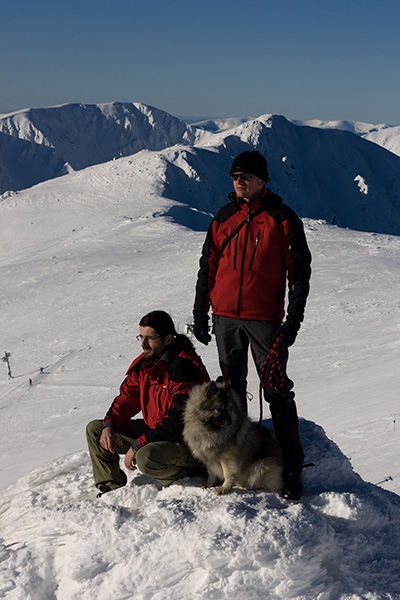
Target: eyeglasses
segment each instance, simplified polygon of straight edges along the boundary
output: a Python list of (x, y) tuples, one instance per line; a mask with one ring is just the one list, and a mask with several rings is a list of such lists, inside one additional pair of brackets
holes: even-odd
[(162, 337), (163, 336), (143, 336), (140, 334), (136, 336), (137, 341), (142, 342), (144, 341), (151, 342)]
[(245, 181), (252, 179), (254, 176), (253, 174), (247, 173), (233, 173), (229, 175), (232, 179), (234, 181), (241, 179)]

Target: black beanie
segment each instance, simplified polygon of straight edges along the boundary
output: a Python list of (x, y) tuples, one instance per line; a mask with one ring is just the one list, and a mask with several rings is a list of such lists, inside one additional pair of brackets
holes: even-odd
[(257, 151), (245, 151), (237, 156), (234, 160), (229, 174), (233, 174), (237, 172), (249, 173), (258, 177), (266, 182), (268, 181), (269, 177), (267, 159)]

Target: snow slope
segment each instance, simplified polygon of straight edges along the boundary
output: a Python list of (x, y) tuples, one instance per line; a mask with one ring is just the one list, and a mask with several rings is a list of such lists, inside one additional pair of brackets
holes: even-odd
[(400, 156), (400, 126), (396, 126), (394, 127), (389, 127), (376, 130), (373, 130), (362, 137), (367, 140), (371, 141), (383, 147), (397, 155)]
[[(20, 189), (62, 174), (123, 156), (132, 155), (142, 150), (161, 151), (172, 146), (173, 150), (168, 156), (170, 165), (166, 176), (168, 180), (165, 191), (197, 208), (214, 206), (229, 183), (227, 175), (233, 156), (247, 149), (257, 149), (268, 157), (272, 179), (271, 186), (303, 217), (322, 219), (340, 226), (374, 232), (400, 234), (400, 157), (350, 132), (332, 128), (297, 126), (281, 116), (263, 115), (255, 119), (231, 120), (232, 127), (213, 133), (194, 128), (158, 109), (140, 104), (112, 103), (102, 105), (72, 105), (24, 111), (0, 119), (0, 148), (0, 186), (2, 190)], [(185, 214), (181, 211), (184, 225)]]
[[(28, 109), (0, 117), (0, 132), (12, 139), (16, 138), (25, 141), (23, 156), (19, 159), (17, 154), (13, 155), (12, 162), (18, 167), (22, 177), (21, 181), (9, 176), (7, 167), (0, 163), (0, 184), (3, 190), (10, 189), (22, 189), (61, 174), (60, 163), (63, 165), (64, 171), (79, 170), (88, 166), (105, 162), (119, 157), (133, 154), (143, 149), (158, 150), (179, 143), (192, 144), (201, 134), (182, 121), (161, 110), (138, 103), (124, 103), (117, 102), (97, 105), (69, 104), (47, 108)], [(22, 161), (25, 156), (29, 156), (32, 162), (30, 180), (24, 173), (24, 165)], [(7, 157), (6, 137), (0, 136), (0, 154)], [(50, 175), (47, 162), (50, 151), (54, 162), (54, 172)]]
[(356, 121), (340, 120), (334, 120), (326, 121), (315, 119), (302, 121), (298, 120), (291, 120), (292, 123), (299, 126), (307, 126), (324, 129), (336, 129), (348, 131), (358, 135), (363, 136), (373, 131), (379, 131), (385, 129), (391, 129), (391, 127), (384, 124), (373, 124)]
[(230, 118), (217, 118), (194, 122), (191, 123), (192, 126), (207, 131), (216, 132), (220, 132), (225, 130), (234, 128), (246, 122), (254, 119), (254, 117), (240, 117), (236, 118), (232, 117)]
[[(338, 120), (325, 121), (316, 119), (302, 121), (302, 120), (291, 119), (290, 122), (297, 126), (306, 126), (328, 130), (335, 129), (347, 131), (353, 133), (373, 142), (397, 155), (400, 155), (400, 127), (381, 124), (373, 124), (356, 121)], [(219, 118), (190, 123), (195, 127), (213, 132), (219, 132), (234, 128), (243, 123), (249, 121), (254, 120), (254, 117), (244, 117), (240, 118)]]
[(12, 600), (31, 598), (83, 599), (134, 598), (158, 600), (200, 598), (206, 600), (232, 598), (236, 600), (261, 599), (363, 599), (398, 598), (400, 579), (398, 572), (400, 533), (400, 503), (388, 493), (362, 481), (351, 469), (348, 462), (338, 449), (314, 423), (301, 423), (307, 453), (318, 461), (318, 466), (307, 476), (308, 493), (300, 504), (289, 504), (276, 495), (239, 490), (218, 499), (214, 492), (198, 489), (199, 480), (184, 480), (162, 490), (144, 475), (131, 476), (127, 487), (96, 500), (90, 498), (89, 482), (91, 475), (86, 452), (76, 452), (31, 473), (4, 495), (3, 534), (7, 543), (3, 555), (3, 585), (0, 594)]
[[(290, 504), (275, 495), (237, 490), (225, 497), (216, 497), (212, 490), (199, 490), (199, 479), (183, 480), (164, 490), (142, 475), (129, 473), (129, 486), (96, 500), (84, 435), (86, 422), (104, 416), (132, 359), (141, 351), (135, 340), (140, 316), (154, 308), (168, 309), (181, 332), (190, 320), (194, 287), (205, 223), (216, 208), (219, 189), (200, 195), (210, 176), (228, 166), (230, 158), (217, 148), (175, 147), (155, 152), (145, 151), (48, 181), (24, 191), (4, 195), (0, 203), (1, 245), (0, 338), (10, 357), (13, 378), (8, 380), (6, 365), (0, 362), (0, 407), (4, 432), (0, 440), (1, 493), (0, 498), (0, 597), (8, 600), (161, 599), (375, 600), (400, 599), (400, 521), (399, 357), (400, 237), (338, 228), (320, 219), (303, 219), (314, 260), (312, 286), (304, 324), (291, 354), (289, 374), (295, 382), (306, 461), (316, 463), (305, 471), (305, 495), (299, 504)], [(213, 378), (219, 374), (214, 342), (207, 347), (197, 347)], [(249, 414), (258, 419), (258, 380), (252, 367), (248, 384), (254, 397)], [(255, 131), (248, 127), (231, 141), (233, 149)], [(267, 405), (263, 416), (270, 425)], [(263, 125), (258, 131), (269, 139)]]
[(317, 120), (301, 121), (293, 120), (292, 123), (301, 126), (308, 126), (326, 129), (336, 129), (348, 131), (356, 134), (369, 141), (373, 142), (395, 154), (400, 156), (400, 126), (392, 126), (381, 124), (377, 125), (354, 121), (323, 121)]

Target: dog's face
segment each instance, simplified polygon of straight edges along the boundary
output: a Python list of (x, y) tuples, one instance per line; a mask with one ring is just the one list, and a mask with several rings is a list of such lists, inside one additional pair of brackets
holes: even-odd
[(205, 426), (210, 429), (216, 431), (226, 428), (232, 425), (232, 420), (234, 408), (231, 398), (224, 384), (218, 384), (214, 382), (211, 382), (207, 387), (205, 396), (201, 406), (201, 420)]

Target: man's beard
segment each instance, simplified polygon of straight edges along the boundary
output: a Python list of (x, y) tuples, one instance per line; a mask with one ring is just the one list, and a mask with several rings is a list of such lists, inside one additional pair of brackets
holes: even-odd
[(156, 362), (160, 359), (161, 355), (162, 354), (158, 351), (157, 351), (150, 348), (148, 349), (143, 349), (143, 351), (145, 359), (151, 362)]

